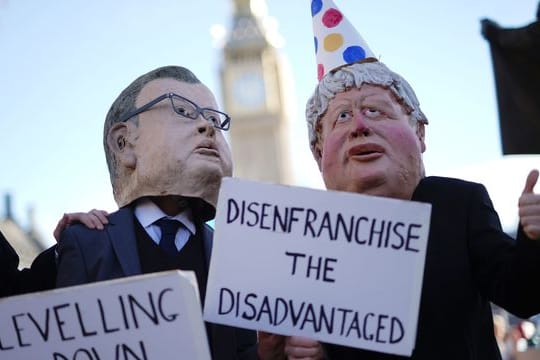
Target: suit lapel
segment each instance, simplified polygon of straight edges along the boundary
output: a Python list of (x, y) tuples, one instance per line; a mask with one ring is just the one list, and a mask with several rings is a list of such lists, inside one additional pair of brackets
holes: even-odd
[(141, 269), (139, 255), (138, 256), (134, 219), (134, 215), (132, 209), (128, 207), (124, 207), (109, 216), (109, 226), (106, 228), (112, 245), (125, 276), (137, 275), (141, 273)]

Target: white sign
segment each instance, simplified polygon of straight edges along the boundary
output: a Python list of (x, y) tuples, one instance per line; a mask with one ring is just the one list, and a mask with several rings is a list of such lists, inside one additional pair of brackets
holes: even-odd
[(100, 360), (108, 359), (155, 360), (179, 358), (187, 359), (210, 360), (210, 355), (202, 316), (195, 275), (191, 272), (170, 271), (121, 279), (7, 298), (0, 300), (0, 359), (7, 360), (49, 359), (54, 360)]
[(430, 204), (366, 196), (357, 194), (264, 184), (228, 178), (223, 180), (218, 203), (213, 249), (208, 281), (204, 317), (208, 321), (286, 335), (301, 335), (322, 341), (395, 354), (410, 355), (414, 346), (431, 210)]

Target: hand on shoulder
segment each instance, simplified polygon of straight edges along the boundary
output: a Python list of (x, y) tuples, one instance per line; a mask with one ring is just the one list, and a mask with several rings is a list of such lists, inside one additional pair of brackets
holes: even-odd
[(102, 210), (93, 209), (86, 213), (85, 212), (69, 213), (64, 213), (62, 217), (59, 221), (53, 233), (54, 237), (58, 243), (60, 236), (63, 230), (64, 230), (70, 225), (77, 222), (81, 223), (87, 227), (91, 229), (97, 229), (102, 230), (108, 222), (107, 216), (110, 214), (106, 211)]

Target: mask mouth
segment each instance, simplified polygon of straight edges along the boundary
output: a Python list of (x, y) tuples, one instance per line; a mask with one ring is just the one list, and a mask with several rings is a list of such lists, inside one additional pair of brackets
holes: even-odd
[(370, 143), (364, 144), (356, 145), (350, 148), (348, 152), (348, 157), (366, 157), (368, 158), (381, 156), (385, 151), (383, 147), (377, 144)]
[(212, 156), (216, 157), (220, 157), (220, 154), (218, 149), (215, 143), (214, 142), (209, 140), (205, 140), (198, 144), (194, 150), (194, 152), (199, 154)]
[(217, 151), (218, 150), (216, 145), (213, 141), (209, 140), (204, 140), (197, 145), (196, 149), (208, 149)]

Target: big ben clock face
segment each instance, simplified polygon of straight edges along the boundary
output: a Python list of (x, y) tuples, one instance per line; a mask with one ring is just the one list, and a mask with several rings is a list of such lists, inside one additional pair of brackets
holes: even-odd
[(265, 102), (265, 85), (261, 74), (254, 72), (241, 72), (234, 78), (232, 90), (235, 102), (238, 106), (247, 110), (252, 110), (261, 108)]

